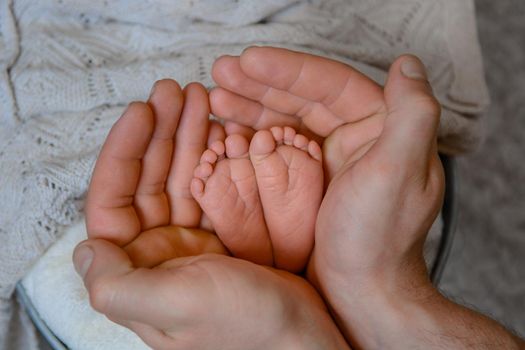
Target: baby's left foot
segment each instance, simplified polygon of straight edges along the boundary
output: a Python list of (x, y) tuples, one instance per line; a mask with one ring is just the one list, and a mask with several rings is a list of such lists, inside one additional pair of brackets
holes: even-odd
[(217, 235), (234, 256), (263, 265), (273, 265), (271, 246), (259, 197), (254, 170), (248, 156), (249, 140), (238, 134), (229, 136), (224, 140), (216, 140), (202, 155), (200, 164), (195, 170), (191, 186), (191, 192), (210, 221)]
[(291, 127), (273, 127), (269, 130), (258, 131), (254, 136), (250, 144), (250, 158), (254, 168), (265, 219), (272, 243), (274, 260), (274, 265), (279, 268), (294, 272), (299, 272), (304, 268), (313, 247), (315, 226), (317, 215), (322, 198), (323, 185), (322, 153), (318, 144), (295, 132)]

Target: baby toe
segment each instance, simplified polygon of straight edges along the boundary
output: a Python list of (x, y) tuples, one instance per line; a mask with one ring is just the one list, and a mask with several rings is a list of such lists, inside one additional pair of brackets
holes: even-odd
[(293, 142), (296, 135), (296, 131), (293, 128), (289, 127), (284, 127), (284, 144), (287, 145), (293, 145)]
[(196, 167), (194, 171), (194, 177), (203, 180), (207, 179), (213, 172), (213, 167), (210, 163), (204, 162), (203, 162)]
[(225, 153), (225, 145), (223, 141), (222, 141), (219, 140), (212, 143), (209, 148), (210, 149), (217, 154), (217, 155), (220, 160), (222, 155), (223, 157)]
[(318, 161), (322, 161), (322, 151), (318, 143), (312, 140), (308, 142), (308, 152), (312, 158), (313, 158)]
[(306, 152), (308, 149), (308, 145), (309, 141), (304, 135), (298, 134), (297, 134), (294, 139), (293, 142), (293, 146), (302, 150)]
[(247, 158), (248, 156), (249, 145), (247, 139), (241, 135), (237, 134), (226, 137), (225, 144), (226, 154), (228, 158)]
[(270, 131), (266, 130), (260, 130), (253, 137), (249, 147), (249, 152), (252, 157), (257, 157), (266, 156), (275, 150), (276, 145), (274, 137)]
[(215, 164), (218, 158), (218, 156), (215, 152), (210, 149), (208, 149), (203, 152), (203, 153), (200, 160), (200, 163), (206, 163)]
[(201, 198), (204, 193), (204, 187), (205, 187), (204, 183), (201, 179), (197, 178), (193, 178), (191, 181), (190, 186), (190, 190), (194, 198)]
[(270, 129), (270, 131), (272, 134), (277, 144), (279, 145), (283, 143), (284, 135), (284, 131), (283, 127), (275, 126)]

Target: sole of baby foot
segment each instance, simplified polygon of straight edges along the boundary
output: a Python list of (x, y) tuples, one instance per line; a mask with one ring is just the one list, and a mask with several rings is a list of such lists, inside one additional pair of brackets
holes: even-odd
[(322, 153), (318, 144), (297, 133), (291, 127), (274, 127), (269, 130), (258, 131), (253, 137), (250, 146), (250, 159), (254, 168), (266, 222), (272, 242), (274, 261), (275, 267), (294, 272), (303, 270), (313, 247), (316, 217), (322, 199), (323, 187)]
[(247, 140), (241, 135), (229, 135), (223, 143), (220, 139), (213, 143), (202, 155), (200, 164), (196, 167), (191, 185), (191, 192), (210, 221), (217, 234), (223, 243), (234, 256), (259, 264), (272, 266), (273, 262), (272, 250), (259, 195), (254, 170), (249, 158), (248, 151), (249, 145)]

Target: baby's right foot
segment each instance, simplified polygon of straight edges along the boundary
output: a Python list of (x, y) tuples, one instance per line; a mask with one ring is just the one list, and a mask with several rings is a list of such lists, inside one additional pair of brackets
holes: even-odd
[(212, 224), (217, 235), (234, 256), (260, 264), (273, 266), (272, 250), (270, 240), (266, 226), (253, 167), (248, 156), (248, 141), (242, 135), (232, 135), (227, 137), (225, 141), (219, 140), (213, 143), (202, 155), (200, 165), (195, 169), (194, 178), (191, 183), (191, 192)]
[(315, 225), (317, 215), (322, 198), (323, 185), (322, 153), (318, 144), (295, 132), (291, 127), (273, 127), (269, 130), (260, 130), (254, 135), (250, 144), (250, 156), (255, 172), (265, 218), (273, 248), (274, 263), (276, 267), (293, 272), (299, 272), (304, 268), (313, 249)]

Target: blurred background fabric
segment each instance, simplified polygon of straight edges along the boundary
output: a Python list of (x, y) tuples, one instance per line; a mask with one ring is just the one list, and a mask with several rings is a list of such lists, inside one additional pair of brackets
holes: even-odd
[(489, 315), (524, 337), (525, 333), (525, 1), (519, 0), (494, 1), (490, 0), (476, 0), (478, 31), (482, 49), (487, 81), (493, 102), (484, 119), (486, 139), (481, 148), (471, 155), (459, 157), (459, 173), (460, 217), (454, 245), (441, 284), (442, 290), (456, 301)]

